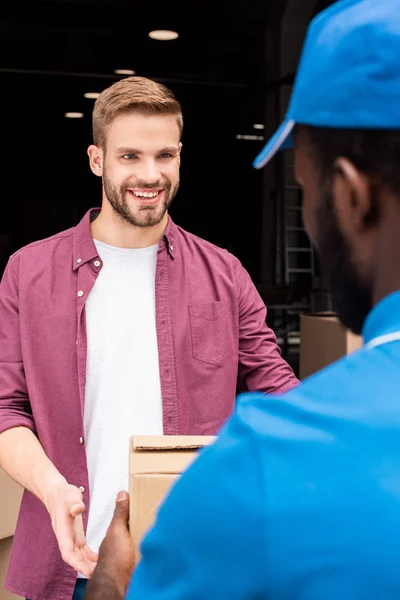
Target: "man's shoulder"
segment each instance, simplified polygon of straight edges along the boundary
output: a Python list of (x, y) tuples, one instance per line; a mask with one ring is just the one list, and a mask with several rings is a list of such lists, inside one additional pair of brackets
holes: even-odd
[(41, 255), (51, 257), (52, 251), (61, 246), (70, 246), (75, 227), (73, 227), (46, 238), (32, 242), (19, 249), (10, 256), (11, 263), (17, 259), (28, 259), (34, 256)]
[(224, 255), (225, 256), (229, 254), (227, 250), (212, 243), (202, 238), (197, 235), (190, 232), (175, 224), (175, 229), (178, 233), (179, 239), (185, 243), (192, 244), (195, 246), (199, 246), (212, 253)]
[(194, 234), (183, 229), (182, 227), (175, 225), (175, 226), (180, 242), (189, 247), (200, 250), (202, 253), (214, 258), (217, 258), (226, 263), (232, 265), (240, 264), (240, 261), (226, 249), (221, 247)]

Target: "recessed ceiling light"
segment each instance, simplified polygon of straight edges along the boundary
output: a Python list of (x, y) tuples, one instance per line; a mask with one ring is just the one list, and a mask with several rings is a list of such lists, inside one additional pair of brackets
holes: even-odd
[(80, 112), (69, 112), (65, 113), (65, 115), (66, 118), (74, 119), (78, 119), (84, 117), (84, 113)]
[(255, 124), (254, 123), (253, 128), (259, 130), (263, 130), (265, 128), (264, 124)]
[(118, 69), (114, 71), (115, 74), (122, 75), (135, 75), (136, 72), (134, 70), (126, 69)]
[(179, 35), (177, 32), (169, 30), (155, 30), (148, 33), (149, 37), (156, 40), (167, 41), (178, 39)]
[(96, 92), (89, 92), (84, 94), (84, 97), (88, 99), (97, 99), (100, 95), (100, 93)]

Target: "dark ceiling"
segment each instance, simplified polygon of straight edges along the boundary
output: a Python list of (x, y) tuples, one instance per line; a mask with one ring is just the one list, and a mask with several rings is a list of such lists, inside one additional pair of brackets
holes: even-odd
[[(138, 74), (163, 82), (174, 91), (182, 103), (185, 123), (183, 142), (181, 188), (172, 208), (172, 215), (180, 225), (195, 233), (231, 250), (240, 258), (256, 280), (260, 278), (260, 265), (263, 194), (263, 174), (252, 169), (252, 161), (263, 142), (238, 140), (236, 136), (260, 134), (252, 125), (264, 120), (265, 85), (268, 81), (265, 65), (266, 25), (270, 27), (284, 7), (286, 0), (195, 0), (175, 2), (139, 2), (123, 0), (5, 0), (0, 7), (0, 111), (2, 123), (2, 145), (0, 213), (0, 272), (8, 255), (20, 246), (75, 224), (89, 207), (99, 205), (101, 198), (100, 182), (89, 172), (86, 150), (91, 141), (91, 114), (94, 102), (83, 97), (84, 92), (100, 92), (116, 80), (115, 69), (133, 69)], [(179, 39), (169, 42), (154, 41), (147, 36), (153, 29), (171, 29), (179, 32)], [(66, 111), (83, 111), (84, 119), (72, 120), (63, 118)]]
[[(83, 97), (84, 92), (100, 92), (116, 80), (115, 69), (134, 69), (137, 74), (157, 79), (173, 89), (183, 106), (185, 123), (181, 190), (173, 206), (173, 215), (181, 225), (219, 244), (237, 251), (254, 271), (258, 269), (262, 194), (262, 176), (250, 167), (262, 141), (237, 141), (236, 134), (257, 134), (252, 125), (263, 121), (264, 34), (268, 5), (264, 0), (246, 0), (246, 4), (217, 0), (193, 0), (184, 3), (138, 2), (123, 0), (26, 0), (2, 3), (0, 10), (0, 109), (2, 117), (2, 182), (0, 236), (7, 244), (2, 256), (32, 240), (49, 235), (75, 223), (89, 206), (99, 205), (101, 198), (100, 182), (89, 172), (86, 150), (91, 141), (91, 114), (94, 102)], [(155, 29), (171, 29), (179, 32), (179, 39), (169, 42), (150, 40), (148, 32)], [(252, 228), (242, 236), (238, 231), (247, 217), (258, 229), (255, 243)], [(63, 118), (66, 111), (84, 112), (84, 119), (72, 120)], [(244, 213), (243, 202), (250, 202), (251, 210)]]
[[(3, 3), (0, 22), (0, 52), (2, 68), (107, 75), (119, 68), (133, 69), (140, 75), (193, 82), (199, 81), (238, 85), (258, 85), (263, 80), (264, 30), (268, 2), (259, 0), (246, 0), (245, 4), (222, 0), (192, 0), (188, 2), (139, 2), (123, 0), (26, 0), (21, 2)], [(155, 29), (171, 29), (178, 32), (180, 37), (176, 41), (162, 42), (149, 39), (148, 32)]]

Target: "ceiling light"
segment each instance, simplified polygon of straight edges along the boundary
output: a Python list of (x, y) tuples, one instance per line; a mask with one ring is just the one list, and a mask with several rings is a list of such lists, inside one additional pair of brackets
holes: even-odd
[(68, 112), (63, 115), (67, 118), (74, 119), (78, 119), (84, 117), (84, 113), (80, 112)]
[(96, 92), (89, 92), (84, 94), (84, 97), (88, 99), (97, 99), (100, 95), (100, 93)]
[(263, 130), (265, 128), (264, 124), (255, 124), (254, 123), (253, 128), (259, 130)]
[(236, 139), (242, 140), (257, 141), (262, 141), (264, 140), (264, 136), (254, 135), (242, 135), (238, 134), (237, 136), (236, 134)]
[(148, 34), (150, 38), (157, 40), (166, 41), (174, 40), (178, 38), (180, 36), (177, 32), (169, 30), (155, 30), (153, 31), (152, 31)]
[(122, 75), (135, 75), (136, 72), (134, 70), (128, 69), (118, 69), (114, 71), (115, 74)]

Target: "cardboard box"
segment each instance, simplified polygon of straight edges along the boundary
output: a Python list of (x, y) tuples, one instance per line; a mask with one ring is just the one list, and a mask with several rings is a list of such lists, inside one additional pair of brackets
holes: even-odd
[(0, 540), (0, 600), (15, 600), (21, 598), (21, 597), (6, 591), (4, 588), (7, 570), (8, 566), (12, 543), (12, 537), (7, 538)]
[(216, 438), (205, 436), (133, 436), (130, 441), (130, 530), (137, 554), (137, 560), (140, 556), (139, 547), (144, 535), (153, 524), (159, 507), (170, 489), (179, 477), (197, 457), (198, 450), (212, 443)]
[(0, 468), (0, 540), (14, 535), (19, 510), (23, 492), (23, 488), (16, 483)]
[(0, 600), (10, 600), (19, 598), (19, 597), (4, 590), (4, 585), (8, 566), (12, 543), (14, 533), (23, 492), (23, 488), (16, 483), (0, 468)]
[(342, 326), (337, 317), (331, 313), (318, 313), (310, 315), (301, 315), (300, 367), (300, 379), (303, 379), (324, 368), (344, 356), (353, 352), (361, 347), (363, 343), (362, 337), (353, 334)]

